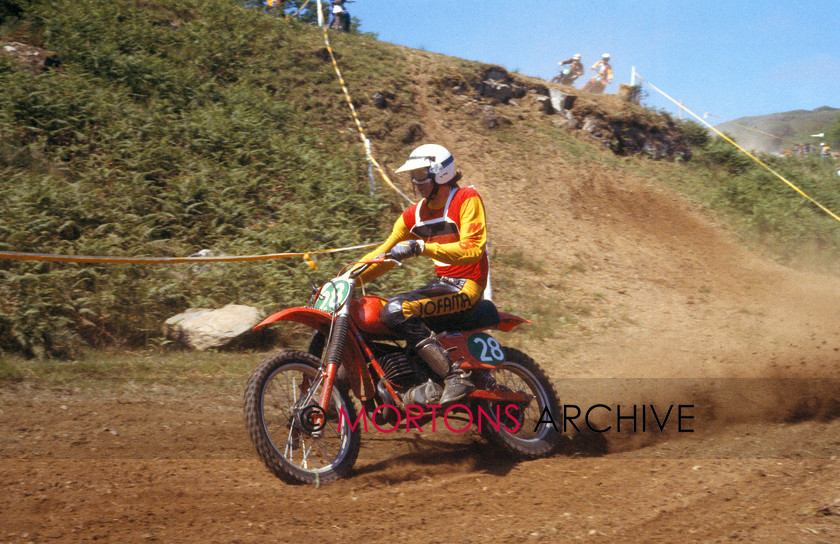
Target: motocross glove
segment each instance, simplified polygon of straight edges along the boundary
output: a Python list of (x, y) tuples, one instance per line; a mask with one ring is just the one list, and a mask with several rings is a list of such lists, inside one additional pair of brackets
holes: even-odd
[(399, 243), (390, 250), (390, 255), (394, 260), (401, 261), (408, 258), (421, 255), (424, 249), (425, 243), (421, 240), (410, 240), (408, 241)]

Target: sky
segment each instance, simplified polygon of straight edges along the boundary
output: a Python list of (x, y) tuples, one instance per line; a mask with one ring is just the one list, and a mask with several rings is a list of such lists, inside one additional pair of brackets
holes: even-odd
[[(554, 0), (473, 1), (461, 0), (357, 0), (346, 5), (351, 15), (361, 20), (361, 32), (375, 32), (380, 40), (431, 52), (503, 66), (507, 70), (548, 80), (557, 74), (557, 62), (580, 52), (588, 73), (574, 84), (579, 89), (592, 73), (588, 68), (605, 53), (610, 53), (615, 79), (606, 92), (615, 94), (619, 83), (630, 83), (633, 66), (640, 76), (712, 124), (744, 117), (798, 110), (812, 110), (822, 106), (840, 107), (840, 0), (759, 1), (615, 0), (574, 1)], [(648, 86), (643, 104), (679, 116), (680, 108)]]

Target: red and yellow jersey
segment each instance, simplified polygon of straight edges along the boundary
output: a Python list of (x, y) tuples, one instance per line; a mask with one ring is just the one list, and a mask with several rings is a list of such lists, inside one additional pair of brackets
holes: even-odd
[(598, 81), (604, 80), (608, 82), (612, 82), (613, 76), (612, 69), (610, 65), (601, 60), (596, 62), (591, 68), (591, 69), (596, 71), (597, 73), (595, 77)]
[[(425, 199), (405, 210), (397, 220), (388, 239), (361, 260), (367, 260), (386, 252), (400, 242), (412, 239), (421, 239), (426, 243), (422, 255), (434, 259), (436, 274), (441, 277), (464, 278), (471, 279), (482, 286), (486, 286), (488, 268), (486, 219), (482, 200), (474, 187), (456, 188), (451, 189), (446, 203), (441, 208), (431, 209)], [(393, 262), (371, 266), (361, 277), (366, 282), (382, 275), (393, 267)]]

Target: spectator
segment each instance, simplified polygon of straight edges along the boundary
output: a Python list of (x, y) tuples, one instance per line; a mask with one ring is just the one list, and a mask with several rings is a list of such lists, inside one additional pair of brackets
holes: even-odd
[(349, 31), (349, 15), (346, 10), (345, 5), (350, 0), (331, 0), (330, 17), (328, 23), (327, 28), (333, 28), (334, 23), (338, 18), (339, 27), (346, 32)]

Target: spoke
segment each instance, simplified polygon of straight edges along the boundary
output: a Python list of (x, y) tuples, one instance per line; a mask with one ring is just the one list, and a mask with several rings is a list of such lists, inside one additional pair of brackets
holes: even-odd
[(290, 460), (293, 460), (293, 436), (294, 430), (293, 426), (290, 426), (289, 432), (284, 450), (284, 457)]
[(309, 454), (313, 446), (310, 446), (307, 450), (305, 440), (301, 439), (301, 446), (302, 444), (301, 450), (303, 455), (302, 460), (301, 467), (305, 469), (309, 468), (308, 466)]
[(329, 453), (325, 450), (324, 445), (323, 445), (321, 440), (316, 440), (315, 444), (316, 444), (326, 460), (330, 460), (330, 456)]
[[(272, 405), (279, 408), (281, 406), (281, 402), (287, 400), (289, 395), (287, 391), (284, 391), (283, 384), (278, 383), (279, 378), (271, 379), (271, 392), (267, 391), (272, 398)], [(274, 400), (275, 392), (276, 390), (276, 395), (280, 400)], [(284, 411), (288, 412), (288, 409), (284, 409)], [(287, 402), (285, 404), (289, 405)]]
[(280, 411), (280, 413), (266, 420), (266, 426), (288, 418), (291, 414), (293, 409), (294, 403), (288, 403), (287, 400), (289, 396), (288, 391), (284, 391), (282, 384), (277, 382), (281, 379), (271, 379), (270, 387), (273, 391), (266, 391), (269, 403), (272, 407)]

